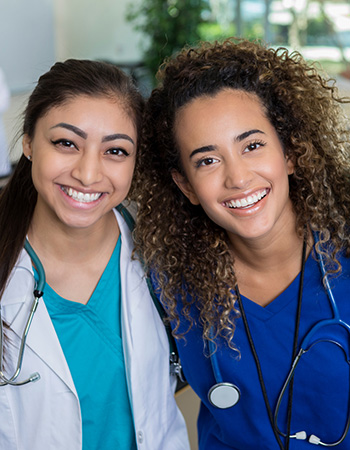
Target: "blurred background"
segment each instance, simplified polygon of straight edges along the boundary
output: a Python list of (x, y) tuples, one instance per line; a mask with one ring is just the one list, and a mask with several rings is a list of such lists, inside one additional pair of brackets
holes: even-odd
[[(340, 90), (347, 94), (350, 76), (350, 1), (332, 0), (126, 0), (33, 0), (0, 0), (0, 67), (11, 96), (9, 104), (5, 111), (1, 112), (7, 141), (10, 146), (20, 127), (20, 115), (26, 100), (38, 77), (55, 62), (69, 58), (85, 58), (109, 61), (122, 67), (134, 77), (146, 98), (154, 85), (156, 70), (163, 59), (187, 44), (191, 44), (201, 40), (220, 40), (230, 36), (240, 36), (251, 39), (261, 39), (273, 46), (284, 46), (301, 52), (306, 59), (316, 62), (329, 76), (336, 78)], [(9, 157), (14, 164), (21, 151), (17, 143)]]
[[(21, 114), (28, 97), (40, 75), (49, 69), (54, 62), (71, 58), (105, 60), (117, 65), (133, 76), (144, 96), (148, 96), (155, 83), (155, 72), (163, 59), (187, 44), (192, 44), (202, 40), (220, 40), (232, 36), (263, 40), (273, 47), (281, 46), (301, 52), (306, 59), (313, 62), (330, 77), (335, 78), (341, 95), (350, 97), (350, 1), (332, 0), (73, 0), (0, 0), (0, 170), (0, 184), (6, 182), (9, 169), (15, 165), (21, 153), (21, 142), (13, 143), (21, 128)], [(187, 386), (177, 394), (177, 400), (186, 417), (191, 437), (192, 450), (196, 450), (196, 419), (199, 403), (194, 393)]]

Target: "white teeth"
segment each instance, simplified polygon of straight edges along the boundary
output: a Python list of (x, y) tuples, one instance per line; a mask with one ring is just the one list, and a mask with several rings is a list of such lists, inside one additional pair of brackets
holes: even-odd
[(226, 206), (230, 208), (240, 208), (249, 207), (253, 205), (267, 195), (267, 191), (265, 188), (263, 191), (259, 191), (259, 192), (248, 196), (239, 200), (232, 200), (228, 202), (225, 203), (225, 207)]
[(103, 194), (100, 193), (88, 193), (84, 194), (83, 192), (79, 192), (72, 189), (73, 188), (68, 188), (62, 187), (62, 190), (70, 197), (74, 200), (79, 201), (77, 202), (87, 203), (95, 201)]

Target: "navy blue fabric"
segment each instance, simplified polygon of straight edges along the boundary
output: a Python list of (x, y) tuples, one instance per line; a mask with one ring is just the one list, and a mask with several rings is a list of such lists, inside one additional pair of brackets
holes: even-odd
[[(223, 380), (237, 385), (241, 391), (241, 397), (238, 403), (229, 409), (221, 410), (212, 406), (207, 399), (208, 391), (215, 381), (210, 361), (205, 353), (201, 327), (197, 324), (177, 343), (185, 375), (189, 383), (202, 400), (198, 422), (199, 450), (241, 449), (246, 450), (271, 450), (279, 448), (269, 420), (260, 385), (257, 370), (241, 317), (238, 321), (234, 341), (240, 352), (240, 359), (237, 353), (229, 349), (224, 341), (218, 341), (217, 357)], [(342, 434), (347, 420), (348, 410), (350, 367), (341, 348), (334, 344), (323, 342), (316, 345), (302, 357), (295, 374), (291, 429), (292, 433), (305, 430), (308, 435), (315, 434), (327, 443), (338, 440)], [(274, 412), (277, 399), (291, 366), (300, 274), (281, 295), (264, 308), (244, 297), (242, 299), (251, 332), (261, 364), (270, 404)], [(323, 288), (318, 264), (310, 254), (306, 264), (299, 338), (299, 343), (314, 324), (321, 320), (332, 317), (329, 301)], [(350, 259), (342, 258), (342, 275), (332, 280), (333, 291), (342, 319), (350, 323)], [(350, 338), (343, 327), (329, 327), (316, 335), (313, 341), (323, 338), (337, 339), (350, 352)], [(278, 423), (281, 430), (286, 431), (287, 394), (281, 406)], [(289, 449), (309, 449), (313, 446), (306, 441), (291, 439)], [(350, 432), (345, 440), (337, 449), (350, 449)], [(183, 331), (189, 327), (187, 321), (181, 317)], [(198, 320), (198, 311), (193, 306), (191, 315)]]

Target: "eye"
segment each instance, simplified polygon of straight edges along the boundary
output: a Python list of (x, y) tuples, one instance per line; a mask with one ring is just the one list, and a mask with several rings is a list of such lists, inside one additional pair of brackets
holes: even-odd
[(219, 161), (218, 160), (218, 159), (211, 157), (205, 157), (207, 158), (203, 158), (198, 161), (197, 160), (196, 167), (204, 166), (208, 166), (213, 164)]
[(76, 145), (71, 141), (64, 139), (57, 139), (59, 140), (51, 141), (54, 145), (59, 146), (61, 146), (67, 148), (76, 148)]
[(259, 149), (261, 147), (265, 146), (265, 142), (261, 141), (254, 141), (250, 143), (244, 148), (243, 154), (244, 153), (250, 152)]
[(129, 156), (130, 153), (124, 149), (122, 148), (110, 148), (112, 149), (108, 149), (105, 153), (110, 155), (121, 156)]

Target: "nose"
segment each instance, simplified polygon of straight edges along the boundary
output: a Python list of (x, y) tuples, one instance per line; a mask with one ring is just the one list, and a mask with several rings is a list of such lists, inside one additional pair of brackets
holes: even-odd
[(229, 189), (238, 189), (242, 190), (248, 187), (252, 179), (252, 173), (250, 169), (249, 164), (243, 157), (237, 155), (235, 156), (230, 156), (223, 167), (225, 172), (224, 177), (225, 183), (225, 187)]
[(101, 181), (103, 177), (101, 163), (98, 152), (88, 151), (81, 154), (72, 171), (72, 176), (80, 182), (83, 186), (89, 186)]

